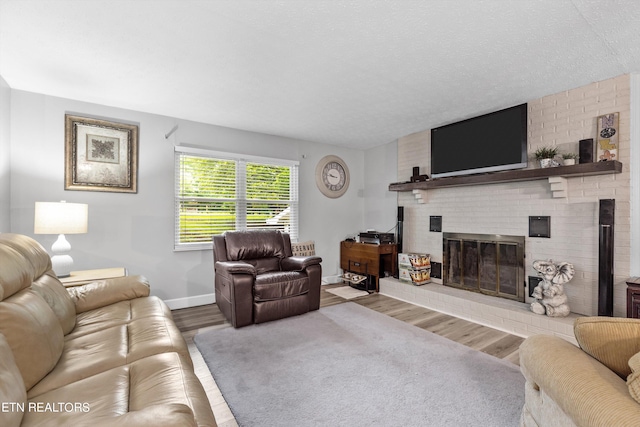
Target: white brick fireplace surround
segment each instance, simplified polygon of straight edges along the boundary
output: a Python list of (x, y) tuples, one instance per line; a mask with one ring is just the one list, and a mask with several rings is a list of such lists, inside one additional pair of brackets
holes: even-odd
[[(442, 233), (429, 232), (429, 216), (442, 216), (442, 232), (528, 236), (528, 216), (551, 216), (551, 238), (525, 238), (525, 277), (536, 275), (531, 265), (537, 258), (571, 262), (576, 270), (575, 278), (564, 286), (573, 314), (597, 315), (598, 237), (598, 199), (615, 199), (614, 298), (614, 316), (626, 317), (626, 281), (632, 274), (631, 214), (632, 192), (638, 190), (631, 186), (630, 88), (631, 76), (624, 75), (528, 102), (528, 153), (532, 153), (541, 146), (556, 145), (561, 153), (578, 152), (578, 140), (596, 137), (597, 116), (614, 112), (619, 112), (619, 160), (623, 166), (622, 173), (567, 178), (567, 198), (553, 198), (548, 180), (539, 180), (429, 189), (420, 193), (425, 203), (420, 203), (411, 191), (398, 193), (398, 206), (404, 206), (403, 252), (430, 253), (433, 261), (442, 262)], [(430, 129), (398, 139), (398, 182), (408, 181), (414, 167), (419, 165), (421, 174), (430, 174)], [(386, 279), (381, 282), (381, 292), (395, 291), (395, 297), (422, 305), (421, 299), (444, 300), (448, 304), (465, 306), (459, 299), (473, 301), (482, 296), (471, 292), (449, 289), (437, 284), (396, 289), (392, 279)], [(566, 323), (572, 324), (572, 317), (560, 322), (557, 333), (573, 335)], [(529, 304), (521, 304), (520, 309), (506, 316), (529, 319), (521, 310)], [(532, 314), (529, 331), (546, 318)], [(465, 307), (466, 313), (485, 309), (476, 305)], [(529, 334), (516, 325), (510, 331), (520, 335)], [(531, 159), (528, 168), (539, 167)], [(518, 304), (506, 300), (495, 304)], [(441, 305), (439, 311), (452, 312)], [(532, 301), (527, 295), (525, 303)]]

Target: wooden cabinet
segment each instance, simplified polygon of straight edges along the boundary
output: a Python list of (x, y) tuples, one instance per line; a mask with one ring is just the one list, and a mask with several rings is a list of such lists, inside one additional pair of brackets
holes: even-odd
[(632, 277), (627, 282), (627, 318), (640, 318), (640, 277)]
[(395, 274), (397, 267), (397, 244), (377, 244), (342, 241), (340, 248), (340, 268), (344, 271), (369, 276), (372, 284), (377, 293), (379, 290), (379, 277), (384, 277), (384, 273)]

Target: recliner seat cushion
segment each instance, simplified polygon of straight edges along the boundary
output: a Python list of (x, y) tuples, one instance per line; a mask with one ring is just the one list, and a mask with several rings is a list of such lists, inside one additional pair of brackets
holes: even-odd
[(262, 274), (256, 277), (254, 288), (254, 301), (258, 302), (263, 301), (269, 301), (291, 297), (305, 294), (309, 292), (309, 280), (305, 273), (297, 272), (279, 271)]

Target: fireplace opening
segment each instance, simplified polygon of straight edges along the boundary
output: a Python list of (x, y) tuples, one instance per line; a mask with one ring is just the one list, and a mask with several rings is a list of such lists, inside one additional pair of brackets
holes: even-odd
[(492, 235), (456, 233), (443, 233), (443, 285), (514, 300), (524, 303), (524, 246), (525, 240), (524, 236)]

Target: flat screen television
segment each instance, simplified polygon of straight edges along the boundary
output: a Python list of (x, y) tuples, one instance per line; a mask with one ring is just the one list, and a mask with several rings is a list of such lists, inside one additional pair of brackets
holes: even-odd
[(528, 163), (527, 146), (527, 103), (432, 129), (431, 134), (431, 178), (481, 173), (513, 169), (526, 168)]

